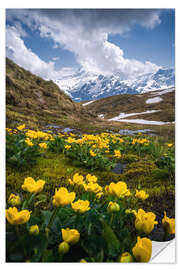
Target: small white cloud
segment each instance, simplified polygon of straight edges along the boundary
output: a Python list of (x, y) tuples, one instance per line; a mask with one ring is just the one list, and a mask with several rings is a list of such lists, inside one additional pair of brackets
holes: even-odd
[(59, 57), (53, 57), (52, 60), (55, 61), (59, 60), (61, 58)]

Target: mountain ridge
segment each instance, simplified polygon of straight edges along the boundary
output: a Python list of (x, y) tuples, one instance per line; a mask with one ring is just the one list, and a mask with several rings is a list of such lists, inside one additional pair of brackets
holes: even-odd
[(70, 96), (73, 100), (78, 101), (89, 101), (94, 99), (98, 99), (110, 96), (121, 94), (135, 94), (149, 92), (149, 91), (172, 87), (175, 85), (175, 72), (173, 68), (160, 68), (157, 72), (140, 75), (135, 78), (122, 80), (118, 72), (113, 75), (105, 75), (87, 72), (80, 70), (73, 74), (65, 77), (58, 80), (54, 80), (55, 83)]

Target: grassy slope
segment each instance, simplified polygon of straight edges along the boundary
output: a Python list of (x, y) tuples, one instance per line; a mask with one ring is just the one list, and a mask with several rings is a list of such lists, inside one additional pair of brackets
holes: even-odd
[(6, 116), (7, 126), (10, 127), (16, 126), (20, 122), (25, 123), (31, 127), (39, 127), (46, 124), (58, 124), (69, 125), (73, 126), (75, 122), (77, 126), (80, 120), (82, 124), (88, 120), (93, 122), (95, 118), (91, 113), (86, 111), (81, 104), (76, 103), (71, 100), (64, 92), (60, 90), (58, 86), (51, 81), (46, 81), (39, 77), (34, 75), (20, 67), (10, 60), (8, 58), (6, 61)]
[(148, 128), (156, 131), (157, 134), (165, 136), (174, 139), (174, 124), (165, 125), (159, 126), (153, 125), (131, 124), (129, 123), (109, 121), (107, 123), (106, 119), (112, 118), (119, 115), (121, 113), (135, 113), (144, 112), (150, 110), (160, 110), (159, 112), (148, 114), (126, 117), (128, 119), (141, 119), (154, 121), (173, 122), (175, 119), (175, 92), (167, 93), (160, 96), (164, 101), (157, 103), (146, 104), (146, 100), (155, 96), (151, 94), (159, 91), (156, 91), (151, 92), (139, 95), (131, 95), (127, 94), (114, 96), (100, 99), (90, 104), (85, 106), (86, 109), (98, 115), (103, 113), (106, 121), (101, 121), (100, 125), (103, 129), (104, 126), (109, 126), (109, 130), (110, 129), (117, 131), (120, 129), (131, 129), (131, 130)]

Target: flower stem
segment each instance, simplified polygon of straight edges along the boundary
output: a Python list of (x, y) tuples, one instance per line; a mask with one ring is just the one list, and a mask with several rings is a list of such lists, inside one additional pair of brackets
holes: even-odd
[(34, 198), (36, 193), (32, 193), (29, 198), (28, 200), (25, 200), (22, 206), (22, 210), (24, 210), (28, 205), (29, 207), (29, 205), (32, 201)]
[(48, 229), (50, 229), (56, 216), (58, 212), (59, 208), (58, 207), (54, 209), (49, 222), (47, 226)]
[(110, 226), (111, 226), (113, 221), (114, 215), (114, 213), (112, 213), (110, 220)]
[(19, 228), (17, 224), (15, 227), (15, 228), (17, 236), (19, 236)]

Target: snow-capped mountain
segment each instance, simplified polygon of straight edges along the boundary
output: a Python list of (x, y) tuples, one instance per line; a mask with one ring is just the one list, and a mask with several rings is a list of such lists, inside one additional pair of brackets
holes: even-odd
[(86, 72), (80, 68), (78, 71), (69, 76), (65, 76), (60, 79), (54, 81), (60, 88), (74, 100), (77, 101), (93, 100), (105, 97), (121, 94), (134, 94), (143, 93), (159, 89), (162, 89), (172, 87), (175, 85), (175, 76), (174, 69), (160, 69), (154, 73), (150, 73), (138, 76), (134, 79), (122, 80), (119, 74), (117, 73), (113, 75), (105, 76), (100, 74)]

